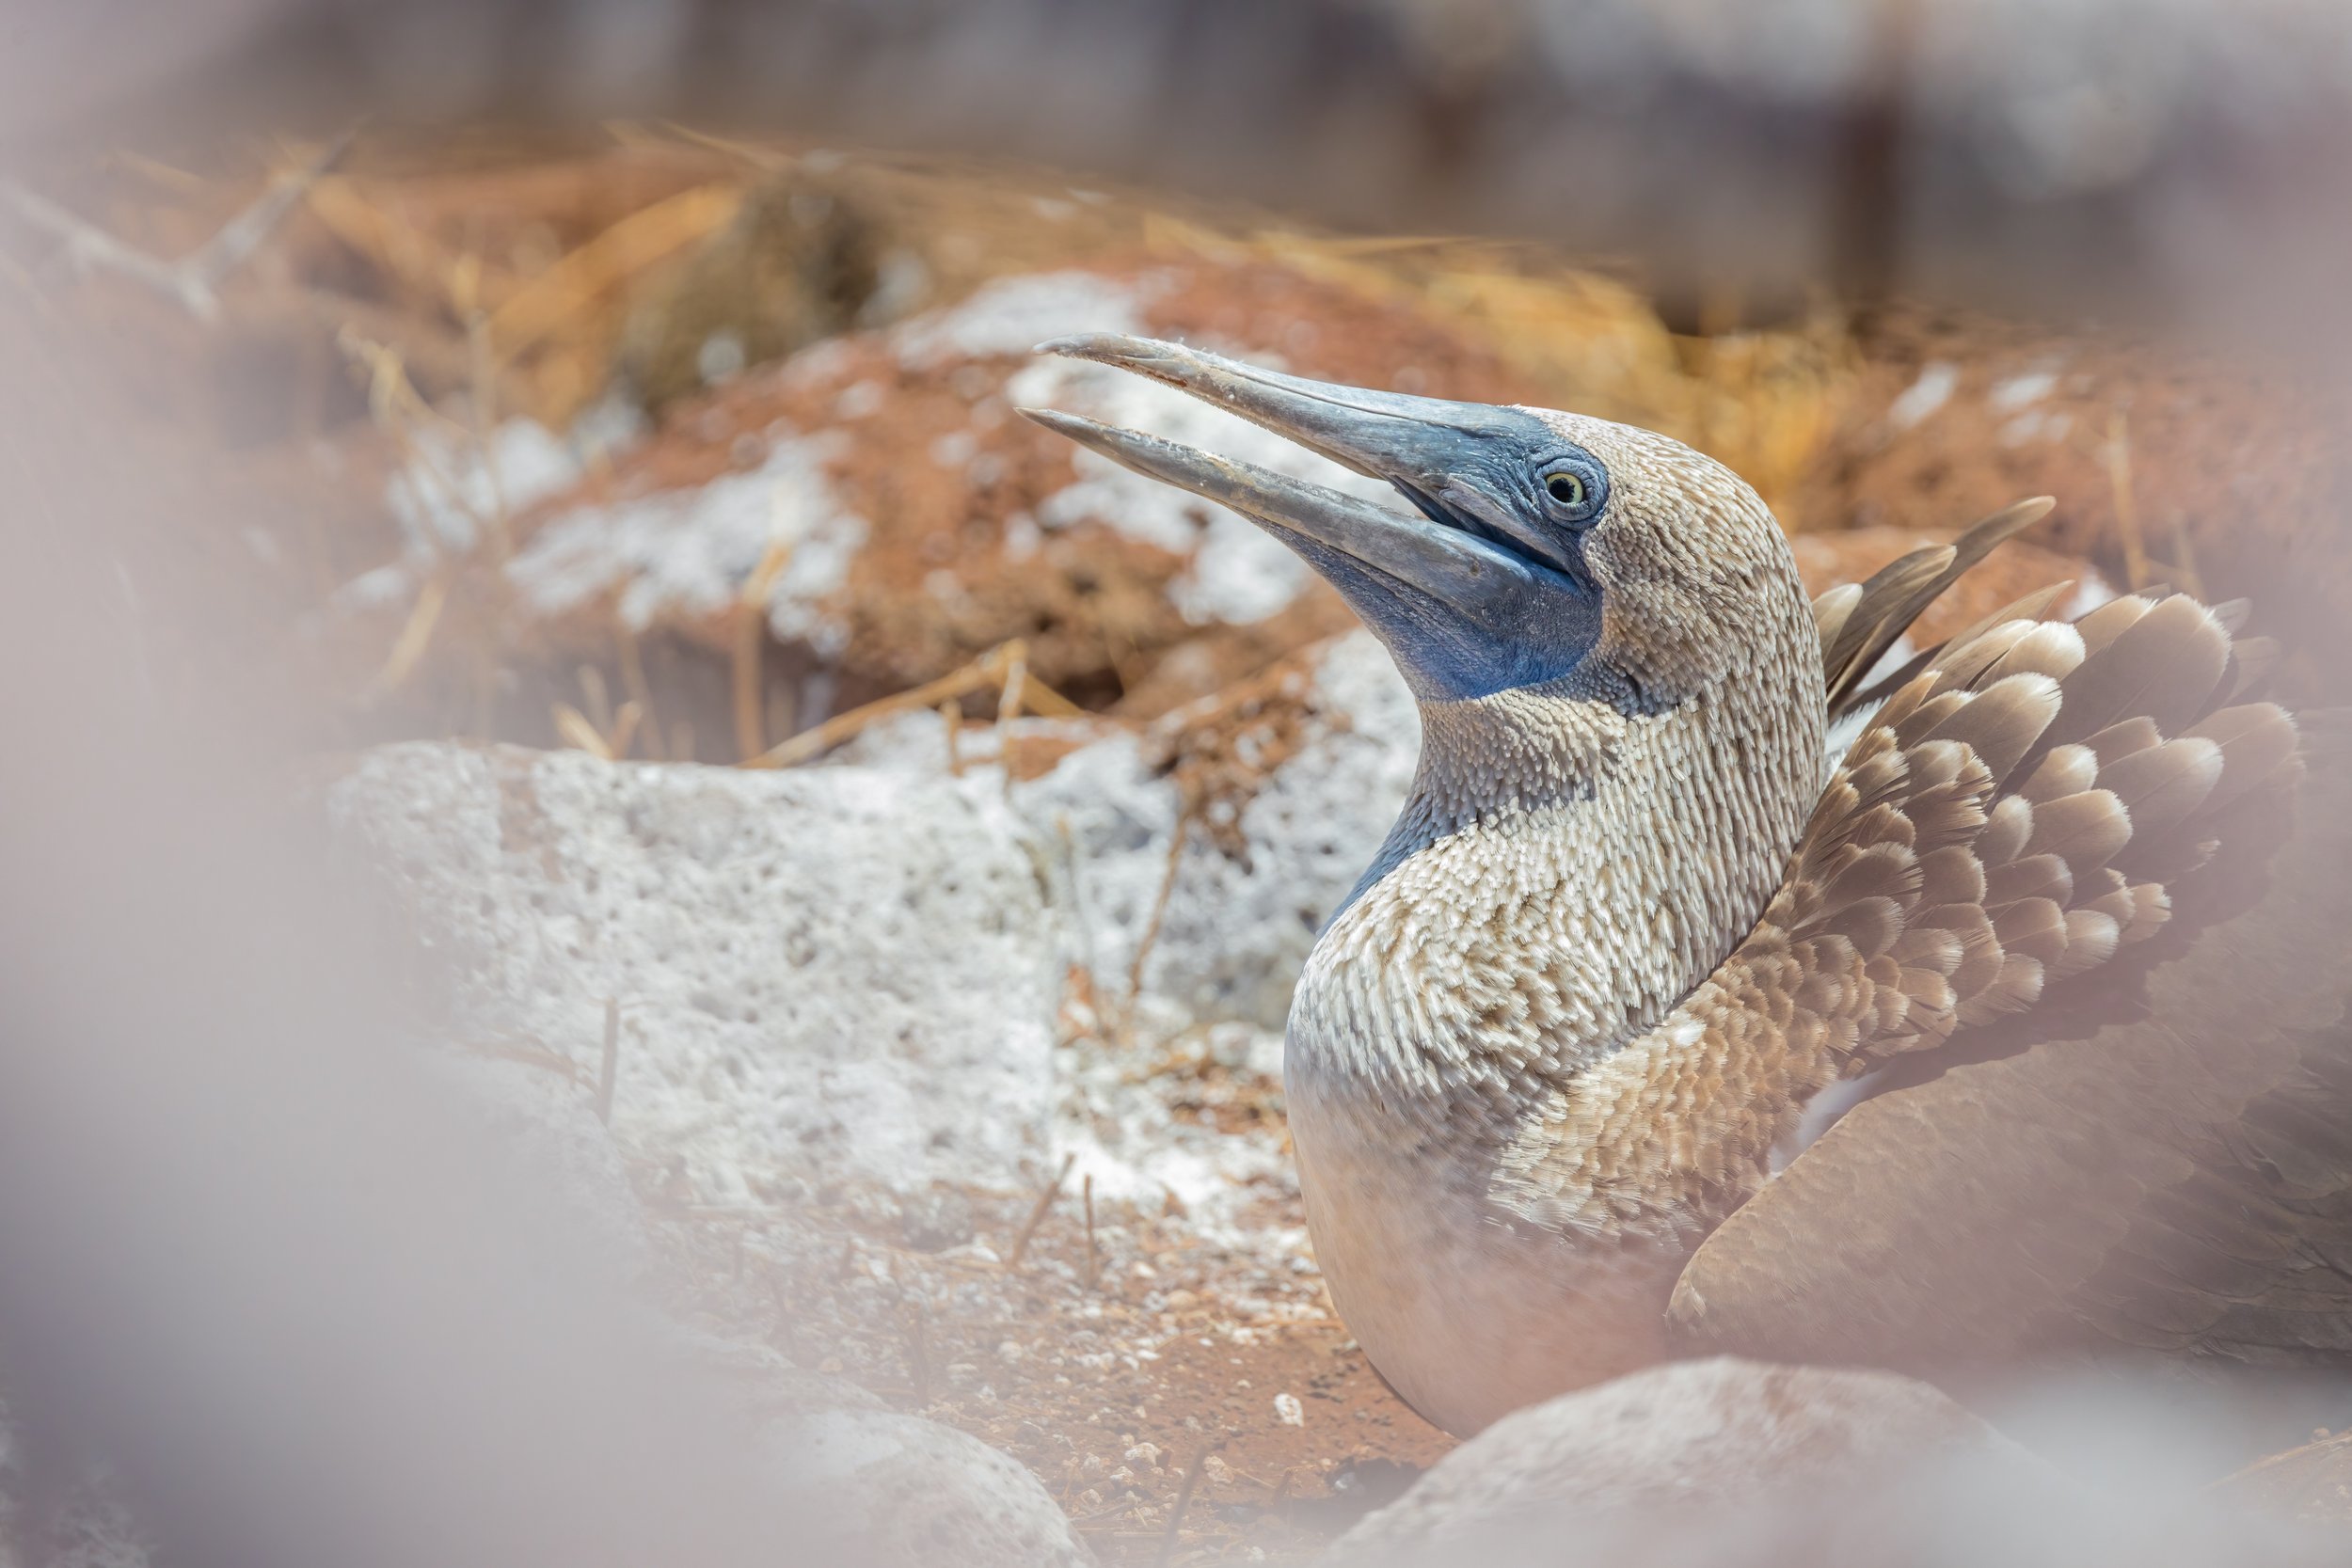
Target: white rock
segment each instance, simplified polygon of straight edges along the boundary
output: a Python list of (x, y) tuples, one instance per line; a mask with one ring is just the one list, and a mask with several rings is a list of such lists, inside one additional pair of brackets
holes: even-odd
[(791, 1544), (793, 1560), (850, 1560), (878, 1568), (926, 1568), (951, 1562), (959, 1568), (1051, 1568), (1091, 1561), (1065, 1515), (1033, 1474), (1010, 1458), (969, 1435), (925, 1418), (880, 1411), (836, 1410), (776, 1426), (769, 1438), (787, 1478), (787, 1485), (818, 1528), (815, 1541)]
[[(1447, 1564), (1475, 1559), (1497, 1567), (1520, 1563), (1757, 1564), (1820, 1560), (1791, 1549), (1798, 1544), (1889, 1530), (1920, 1542), (1993, 1498), (2030, 1511), (2066, 1510), (2066, 1492), (2053, 1470), (1931, 1386), (1888, 1372), (1772, 1365), (1721, 1358), (1660, 1366), (1508, 1416), (1444, 1458), (1402, 1498), (1366, 1518), (1332, 1547), (1332, 1562)], [(2016, 1560), (1998, 1555), (1932, 1558), (1938, 1561)]]
[(841, 504), (824, 469), (843, 443), (838, 431), (812, 436), (778, 434), (759, 467), (723, 475), (699, 487), (661, 491), (631, 499), (573, 508), (537, 528), (505, 571), (532, 611), (548, 617), (570, 612), (617, 590), (619, 612), (626, 625), (640, 630), (671, 618), (692, 620), (716, 615), (737, 601), (743, 584), (772, 546), (788, 551), (767, 601), (768, 621), (778, 639), (804, 639), (823, 653), (836, 652), (847, 632), (827, 609), (867, 535), (867, 524)]
[(698, 1192), (714, 1202), (745, 1200), (773, 1173), (859, 1177), (911, 1190), (936, 1179), (986, 1185), (1025, 1184), (1042, 1149), (1054, 1101), (1051, 1029), (1061, 981), (1035, 863), (993, 779), (962, 782), (852, 768), (766, 773), (698, 766), (610, 765), (586, 755), (416, 744), (379, 749), (332, 792), (330, 810), (344, 836), (385, 872), (412, 911), (419, 935), (446, 960), (457, 1020), (477, 1037), (520, 1040), (568, 1057), (593, 1080), (601, 1056), (605, 998), (623, 1006), (613, 1126), (623, 1136), (684, 1160)]
[(1375, 854), (1406, 797), (1419, 752), (1419, 711), (1386, 653), (1367, 632), (1340, 637), (1324, 651), (1312, 673), (1311, 713), (1302, 745), (1274, 769), (1240, 816), (1244, 857), (1230, 856), (1204, 832), (1189, 832), (1172, 884), (1168, 881), (1168, 848), (1178, 808), (1176, 786), (1146, 767), (1138, 742), (1122, 737), (1080, 750), (1043, 778), (1014, 787), (1015, 804), (1051, 846), (1066, 827), (1074, 854), (1072, 877), (1086, 950), (1078, 955), (1105, 994), (1121, 995), (1165, 883), (1168, 894), (1143, 971), (1144, 989), (1200, 1021), (1235, 1020), (1280, 1029), (1295, 978), (1321, 927), (1347, 895)]

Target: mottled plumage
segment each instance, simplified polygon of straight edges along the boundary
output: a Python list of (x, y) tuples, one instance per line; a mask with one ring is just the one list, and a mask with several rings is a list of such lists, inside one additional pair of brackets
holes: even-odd
[[(1063, 346), (1180, 384), (1395, 483), (1423, 515), (1385, 521), (1361, 504), (1139, 436), (1052, 420), (1118, 459), (1237, 506), (1295, 544), (1366, 613), (1422, 697), (1423, 756), (1407, 808), (1305, 966), (1292, 1013), (1285, 1079), (1311, 1229), (1338, 1309), (1399, 1394), (1439, 1424), (1468, 1432), (1529, 1401), (1696, 1347), (1949, 1370), (2093, 1341), (2270, 1360), (2352, 1360), (2352, 1057), (2344, 1049), (2340, 785), (2301, 858), (2269, 875), (2309, 748), (2263, 688), (2274, 649), (2234, 635), (2246, 610), (2161, 594), (2119, 598), (2072, 624), (2042, 620), (2054, 593), (2017, 606), (1869, 687), (1870, 672), (1943, 586), (2047, 505), (2024, 505), (1809, 606), (1772, 517), (1736, 475), (1662, 436), (1569, 415), (1427, 403), (1282, 378), (1168, 346), (1104, 339)], [(1775, 1178), (1772, 1157), (1823, 1088), (1868, 1074), (1875, 1090)], [(1438, 613), (1453, 608), (1489, 640), (1524, 622), (1546, 651), (1535, 679), (1515, 651), (1461, 651)], [(1822, 781), (1829, 721), (1851, 715), (1859, 728)]]

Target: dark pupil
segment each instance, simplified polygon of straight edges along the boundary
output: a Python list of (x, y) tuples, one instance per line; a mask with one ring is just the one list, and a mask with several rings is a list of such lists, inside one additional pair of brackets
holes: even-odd
[(1557, 501), (1569, 506), (1581, 504), (1584, 498), (1584, 486), (1581, 479), (1572, 474), (1562, 473), (1549, 476), (1546, 482), (1548, 492)]

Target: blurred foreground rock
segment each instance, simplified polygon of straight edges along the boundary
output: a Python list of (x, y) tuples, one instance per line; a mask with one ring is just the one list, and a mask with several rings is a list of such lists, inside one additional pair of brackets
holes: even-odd
[(127, 1505), (120, 1479), (111, 1467), (66, 1446), (56, 1432), (33, 1433), (12, 1409), (0, 1404), (0, 1568), (151, 1568), (156, 1544)]
[(2102, 1495), (2079, 1486), (1930, 1386), (1889, 1372), (1715, 1359), (1662, 1365), (1508, 1416), (1440, 1461), (1405, 1497), (1365, 1519), (1334, 1545), (1326, 1561), (1357, 1565), (1645, 1564), (1645, 1568), (1777, 1568), (1827, 1563), (2061, 1564), (2093, 1561), (2207, 1568), (2243, 1563), (2310, 1564), (2337, 1560), (2342, 1543), (2297, 1534), (2273, 1520), (2233, 1516), (2196, 1495)]
[(1028, 1469), (981, 1441), (935, 1421), (882, 1410), (829, 1410), (778, 1425), (770, 1439), (792, 1485), (805, 1494), (812, 1514), (833, 1520), (833, 1530), (819, 1541), (803, 1544), (813, 1560), (846, 1560), (879, 1568), (917, 1568), (952, 1563), (958, 1568), (1074, 1568), (1093, 1560), (1060, 1508)]

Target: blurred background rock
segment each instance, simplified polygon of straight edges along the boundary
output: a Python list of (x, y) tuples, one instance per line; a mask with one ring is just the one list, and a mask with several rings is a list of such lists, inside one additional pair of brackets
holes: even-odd
[(92, 111), (167, 116), (193, 108), (254, 123), (335, 125), (360, 104), (407, 119), (571, 121), (618, 115), (679, 117), (906, 149), (998, 153), (1263, 203), (1321, 220), (1395, 232), (1473, 230), (1669, 259), (1683, 287), (1738, 282), (1756, 312), (1785, 311), (1819, 282), (2092, 305), (2106, 311), (2131, 294), (2176, 308), (2215, 288), (2318, 284), (2342, 227), (2348, 20), (2325, 0), (1805, 0), (1762, 8), (1724, 0), (1151, 0), (1107, 8), (1070, 0), (211, 0), (186, 7), (32, 3), (14, 7), (0, 119), (21, 135), (83, 123)]

